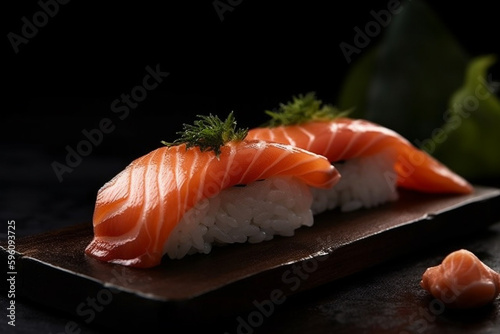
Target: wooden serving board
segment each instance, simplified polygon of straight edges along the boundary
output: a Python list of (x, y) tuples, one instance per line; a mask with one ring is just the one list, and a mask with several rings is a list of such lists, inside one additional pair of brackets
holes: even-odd
[[(256, 308), (259, 303), (266, 301), (278, 304), (291, 295), (349, 275), (391, 259), (399, 258), (433, 244), (469, 234), (500, 220), (500, 189), (477, 186), (471, 195), (432, 195), (400, 190), (400, 200), (375, 208), (346, 213), (334, 211), (316, 216), (314, 226), (298, 229), (293, 237), (277, 237), (273, 240), (257, 244), (236, 244), (216, 248), (208, 255), (193, 255), (180, 260), (165, 259), (160, 267), (148, 269), (136, 269), (100, 262), (85, 255), (83, 251), (93, 236), (92, 225), (88, 223), (16, 240), (17, 293), (36, 302), (65, 311), (86, 323), (100, 323), (115, 328), (143, 328), (147, 325), (157, 328), (163, 324), (168, 328), (173, 325), (215, 319), (221, 315), (242, 314)], [(6, 242), (2, 242), (0, 255), (1, 261), (7, 262)], [(6, 280), (0, 280), (0, 287), (7, 289)]]

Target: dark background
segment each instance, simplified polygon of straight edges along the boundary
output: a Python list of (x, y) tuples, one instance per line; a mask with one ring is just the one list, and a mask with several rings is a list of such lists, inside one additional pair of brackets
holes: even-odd
[[(2, 78), (4, 82), (0, 124), (0, 215), (3, 222), (15, 219), (18, 237), (92, 220), (96, 191), (134, 159), (160, 146), (160, 140), (173, 140), (184, 123), (192, 123), (197, 114), (217, 114), (224, 117), (233, 110), (241, 127), (254, 127), (265, 120), (263, 112), (289, 100), (292, 95), (314, 91), (323, 102), (334, 103), (349, 66), (339, 47), (340, 42), (353, 43), (355, 26), (362, 28), (373, 19), (369, 11), (386, 9), (389, 1), (349, 2), (308, 1), (296, 2), (242, 1), (220, 19), (211, 1), (117, 2), (113, 5), (96, 2), (74, 1), (59, 6), (59, 12), (15, 53), (7, 37), (10, 32), (21, 34), (24, 16), (30, 21), (40, 7), (36, 0), (2, 4), (4, 28)], [(488, 1), (441, 3), (428, 1), (429, 5), (471, 56), (493, 53), (500, 54), (498, 39), (498, 13)], [(97, 128), (102, 118), (109, 118), (115, 126), (70, 173), (65, 173), (60, 183), (53, 169), (53, 162), (65, 163), (67, 146), (75, 148), (84, 138), (82, 131)], [(146, 66), (157, 66), (170, 75), (121, 121), (111, 108), (111, 103), (142, 83)], [(20, 306), (18, 312), (20, 321), (36, 323), (48, 316)], [(500, 81), (499, 66), (495, 65), (492, 70), (495, 81)], [(368, 48), (376, 43), (381, 34), (373, 38)], [(50, 325), (42, 323), (46, 332), (51, 332)], [(6, 228), (2, 228), (0, 235), (5, 240)]]
[[(387, 10), (389, 1), (327, 3), (322, 1), (286, 2), (242, 1), (230, 11), (226, 11), (222, 22), (211, 1), (178, 1), (104, 4), (100, 2), (74, 1), (59, 6), (58, 12), (25, 44), (21, 44), (16, 55), (6, 35), (11, 32), (21, 35), (24, 16), (33, 23), (33, 15), (41, 10), (39, 3), (32, 1), (9, 3), (5, 11), (3, 92), (0, 135), (1, 163), (0, 204), (2, 215), (19, 219), (19, 225), (36, 227), (36, 231), (91, 220), (96, 191), (134, 159), (160, 146), (160, 140), (172, 141), (182, 128), (182, 123), (192, 123), (196, 115), (213, 113), (224, 117), (233, 110), (241, 128), (260, 125), (266, 118), (263, 112), (289, 100), (292, 95), (314, 91), (325, 103), (335, 103), (340, 87), (350, 67), (339, 46), (342, 41), (354, 45), (355, 26), (363, 30), (366, 24), (374, 19), (370, 11)], [(448, 3), (427, 2), (470, 56), (499, 53), (496, 12), (487, 1)], [(73, 149), (85, 138), (81, 131), (96, 129), (103, 118), (109, 118), (115, 126), (70, 173), (64, 173), (60, 183), (53, 168), (53, 162), (65, 164), (69, 146)], [(111, 108), (112, 102), (142, 83), (147, 67), (155, 68), (158, 63), (160, 70), (171, 74), (122, 120)], [(361, 53), (365, 52), (383, 36), (383, 29)], [(500, 81), (498, 66), (492, 68), (493, 80)], [(354, 53), (353, 62), (359, 57)]]
[[(241, 126), (259, 125), (264, 116), (262, 110), (274, 108), (295, 94), (315, 91), (324, 102), (334, 103), (349, 66), (339, 47), (340, 42), (353, 43), (355, 26), (364, 29), (365, 24), (373, 20), (370, 11), (387, 9), (389, 1), (327, 3), (320, 1), (287, 2), (243, 1), (232, 10), (224, 13), (224, 22), (220, 20), (211, 1), (181, 1), (104, 4), (96, 2), (71, 1), (59, 7), (58, 13), (26, 44), (20, 45), (18, 54), (14, 53), (8, 39), (4, 38), (7, 70), (5, 96), (8, 104), (2, 115), (7, 117), (2, 135), (11, 143), (41, 144), (53, 154), (63, 154), (65, 145), (75, 145), (81, 138), (81, 130), (96, 127), (100, 119), (117, 117), (110, 109), (111, 102), (142, 82), (146, 66), (159, 67), (171, 75), (141, 103), (103, 142), (93, 153), (107, 154), (116, 150), (129, 152), (129, 159), (158, 146), (160, 140), (173, 138), (183, 122), (191, 122), (196, 114), (218, 113), (221, 117), (234, 110)], [(440, 4), (429, 1), (429, 5), (447, 26), (470, 55), (480, 55), (498, 51), (496, 11), (485, 1)], [(32, 21), (32, 15), (41, 9), (36, 1), (23, 1), (24, 5), (9, 10), (5, 35), (9, 32), (20, 33), (23, 15)], [(376, 43), (383, 33), (373, 38), (368, 48)]]

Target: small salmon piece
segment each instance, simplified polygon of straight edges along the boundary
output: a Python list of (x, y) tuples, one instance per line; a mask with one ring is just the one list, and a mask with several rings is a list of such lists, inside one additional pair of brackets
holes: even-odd
[(451, 308), (473, 308), (486, 305), (494, 301), (498, 296), (500, 292), (500, 275), (482, 262), (471, 252), (465, 249), (461, 249), (450, 254), (446, 257), (440, 265), (428, 268), (424, 273), (420, 284), (422, 288), (428, 291), (431, 295), (440, 300), (447, 306)]
[(266, 127), (250, 129), (246, 139), (258, 139), (288, 144), (325, 156), (330, 162), (334, 163), (359, 157), (373, 155), (385, 150), (390, 150), (395, 153), (394, 169), (397, 176), (397, 186), (404, 188), (429, 193), (449, 193), (468, 194), (472, 192), (473, 188), (467, 181), (425, 152), (415, 147), (406, 139), (394, 131), (372, 122), (360, 119), (342, 118), (337, 118), (332, 120), (318, 121), (312, 121), (296, 125), (277, 126), (270, 128)]

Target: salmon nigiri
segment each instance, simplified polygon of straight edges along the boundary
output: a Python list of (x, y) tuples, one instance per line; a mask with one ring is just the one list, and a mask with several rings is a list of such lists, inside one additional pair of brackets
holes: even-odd
[(304, 96), (295, 97), (291, 103), (281, 105), (279, 111), (267, 111), (271, 118), (267, 125), (249, 130), (247, 139), (257, 139), (293, 145), (324, 156), (336, 166), (342, 176), (340, 183), (330, 190), (316, 192), (317, 200), (316, 213), (339, 206), (344, 212), (362, 207), (371, 207), (389, 201), (397, 199), (397, 187), (405, 188), (428, 193), (442, 193), (465, 194), (471, 193), (474, 188), (464, 179), (425, 152), (415, 147), (407, 140), (396, 132), (367, 120), (347, 118), (345, 113), (341, 113), (330, 105), (322, 105), (312, 92)]
[(471, 308), (484, 306), (494, 301), (500, 293), (500, 274), (484, 264), (481, 260), (471, 252), (465, 249), (461, 249), (447, 255), (440, 265), (428, 268), (423, 274), (420, 284), (422, 288), (451, 308)]
[(338, 172), (324, 157), (293, 146), (256, 140), (244, 140), (248, 130), (236, 130), (232, 112), (224, 122), (215, 116), (203, 116), (193, 125), (184, 125), (185, 132), (182, 137), (135, 160), (98, 191), (93, 219), (94, 237), (86, 249), (86, 254), (100, 260), (135, 267), (152, 267), (160, 264), (165, 254), (174, 259), (193, 253), (210, 253), (213, 244), (221, 244), (249, 242), (255, 243), (271, 239), (273, 235), (292, 236), (299, 226), (312, 226), (313, 220), (311, 209), (312, 197), (310, 188), (329, 188), (336, 184), (340, 177)]

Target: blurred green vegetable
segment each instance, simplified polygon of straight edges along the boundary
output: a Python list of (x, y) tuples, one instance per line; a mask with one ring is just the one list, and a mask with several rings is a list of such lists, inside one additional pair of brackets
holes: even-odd
[(430, 143), (436, 146), (435, 152), (430, 152), (457, 172), (469, 178), (495, 177), (500, 175), (500, 101), (494, 93), (493, 84), (488, 77), (488, 70), (496, 61), (495, 55), (486, 55), (474, 59), (469, 63), (465, 80), (462, 87), (455, 92), (450, 99), (448, 111), (443, 115), (444, 123), (441, 128), (435, 130)]
[[(487, 85), (487, 70), (496, 59), (491, 55), (471, 59), (447, 28), (424, 1), (416, 0), (404, 3), (402, 10), (392, 18), (392, 22), (385, 28), (381, 39), (354, 62), (342, 85), (336, 105), (340, 110), (353, 109), (352, 117), (367, 119), (397, 131), (417, 146), (426, 150), (458, 173), (469, 178), (500, 177), (500, 109), (498, 99)], [(484, 92), (483, 99), (475, 95)]]

